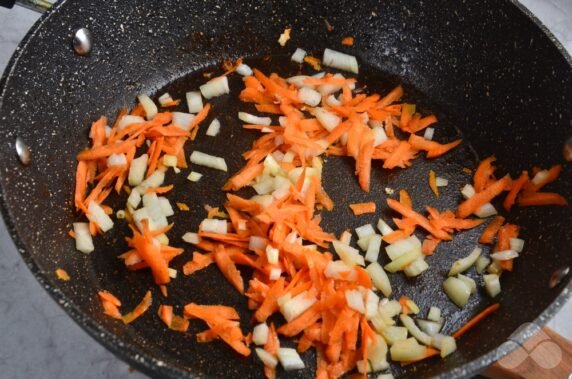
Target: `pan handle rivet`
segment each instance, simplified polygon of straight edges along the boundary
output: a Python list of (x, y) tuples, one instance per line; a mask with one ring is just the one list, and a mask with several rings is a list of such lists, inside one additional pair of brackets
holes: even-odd
[(566, 161), (572, 161), (572, 137), (571, 137), (566, 140), (566, 141), (563, 148), (563, 155)]
[(91, 51), (92, 45), (92, 39), (91, 34), (89, 30), (85, 28), (79, 28), (74, 34), (72, 42), (75, 52), (79, 55), (87, 55)]
[(17, 154), (22, 164), (28, 166), (31, 162), (31, 153), (29, 148), (19, 136), (18, 138), (17, 136), (15, 145)]
[(554, 271), (549, 280), (549, 286), (550, 288), (554, 288), (558, 286), (569, 273), (570, 271), (570, 267), (568, 266), (564, 266), (559, 269), (555, 271)]

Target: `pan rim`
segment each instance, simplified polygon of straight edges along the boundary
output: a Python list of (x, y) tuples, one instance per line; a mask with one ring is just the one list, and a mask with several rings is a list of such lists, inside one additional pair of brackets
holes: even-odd
[[(27, 266), (38, 282), (50, 296), (70, 317), (79, 326), (92, 338), (119, 358), (140, 371), (151, 377), (159, 376), (172, 377), (198, 377), (189, 371), (167, 365), (161, 360), (153, 357), (131, 345), (124, 343), (113, 334), (103, 327), (71, 301), (57, 286), (52, 285), (53, 281), (46, 272), (42, 271), (24, 245), (17, 232), (5, 199), (3, 187), (0, 183), (0, 213), (9, 234), (18, 252)], [(567, 283), (560, 286), (560, 291), (553, 302), (525, 327), (518, 330), (512, 335), (510, 340), (517, 343), (504, 343), (496, 347), (487, 353), (436, 377), (441, 378), (462, 378), (479, 373), (489, 365), (512, 352), (517, 346), (527, 340), (553, 317), (572, 296), (572, 278), (569, 277)], [(68, 0), (59, 0), (54, 6), (40, 17), (25, 35), (10, 59), (0, 79), (0, 110), (2, 107), (7, 83), (16, 67), (20, 57), (30, 41), (41, 29), (45, 22), (65, 4)], [(505, 0), (520, 11), (546, 35), (572, 69), (572, 57), (550, 30), (527, 8), (517, 0)]]

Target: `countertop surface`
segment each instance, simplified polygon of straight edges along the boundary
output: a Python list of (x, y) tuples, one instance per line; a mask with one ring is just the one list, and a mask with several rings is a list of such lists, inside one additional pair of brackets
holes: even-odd
[[(40, 286), (19, 256), (6, 230), (2, 220), (0, 221), (0, 378), (28, 378), (59, 379), (80, 377), (85, 379), (98, 378), (122, 378), (139, 379), (147, 376), (134, 371), (91, 338), (56, 304)], [(532, 11), (552, 32), (572, 54), (572, 0), (523, 0), (522, 3)], [(19, 42), (38, 17), (37, 13), (21, 8), (15, 8), (11, 10), (0, 8), (0, 73), (4, 68)], [(572, 339), (572, 302), (568, 302), (564, 307), (550, 322), (549, 326), (568, 339)]]

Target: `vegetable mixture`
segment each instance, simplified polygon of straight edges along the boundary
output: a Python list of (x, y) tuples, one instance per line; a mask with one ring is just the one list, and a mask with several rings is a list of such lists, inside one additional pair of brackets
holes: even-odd
[[(421, 156), (431, 160), (450, 153), (463, 141), (433, 141), (437, 117), (418, 113), (415, 105), (400, 101), (405, 96), (401, 85), (386, 94), (357, 92), (357, 79), (335, 72), (284, 78), (275, 73), (264, 73), (241, 62), (224, 64), (226, 72), (185, 95), (189, 113), (168, 111), (181, 102), (167, 93), (158, 98), (159, 106), (147, 95), (138, 95), (138, 105), (130, 111), (122, 109), (111, 127), (104, 116), (92, 124), (90, 132), (91, 146), (78, 154), (74, 205), (88, 220), (74, 223), (71, 233), (80, 252), (93, 252), (93, 236), (111, 230), (119, 218), (128, 223), (132, 233), (126, 237), (129, 249), (120, 256), (128, 270), (150, 270), (163, 295), (157, 316), (171, 331), (186, 333), (191, 319), (202, 320), (206, 329), (195, 336), (200, 343), (220, 339), (238, 354), (248, 357), (254, 350), (268, 379), (275, 377), (277, 368), (294, 371), (305, 367), (300, 355), (312, 347), (317, 353), (316, 378), (337, 378), (355, 369), (361, 373), (380, 372), (390, 378), (389, 361), (410, 364), (439, 354), (443, 359), (456, 350), (456, 340), (500, 306), (495, 302), (450, 336), (442, 333), (444, 320), (438, 307), (421, 310), (411, 298), (393, 298), (392, 275), (418, 276), (430, 268), (427, 259), (442, 241), (451, 241), (457, 233), (488, 223), (474, 249), (451, 266), (442, 288), (451, 301), (462, 309), (477, 290), (477, 281), (465, 274), (473, 265), (484, 280), (486, 292), (494, 299), (501, 291), (501, 273), (512, 270), (524, 247), (518, 227), (499, 214), (492, 201), (503, 197), (502, 208), (508, 212), (513, 206), (568, 205), (562, 196), (542, 189), (558, 178), (561, 166), (522, 172), (517, 178), (495, 176), (495, 157), (487, 157), (475, 169), (472, 182), (460, 189), (464, 200), (454, 209), (416, 208), (406, 188), (395, 192), (387, 187), (387, 204), (396, 216), (391, 220), (379, 219), (377, 225), (366, 224), (354, 230), (357, 240), (352, 243), (353, 233), (347, 230), (338, 237), (322, 228), (320, 212), (331, 211), (336, 206), (322, 184), (323, 156), (344, 156), (353, 159), (357, 181), (364, 192), (381, 183), (371, 183), (371, 170), (407, 169)], [(209, 210), (198, 230), (189, 230), (180, 242), (169, 240), (170, 218), (175, 212), (169, 197), (174, 185), (165, 183), (166, 170), (184, 174), (191, 183), (202, 180), (196, 166), (228, 172), (225, 159), (193, 149), (188, 162), (186, 145), (195, 139), (200, 126), (207, 128), (206, 138), (215, 138), (224, 126), (216, 117), (208, 126), (204, 123), (212, 108), (208, 100), (218, 96), (237, 96), (245, 103), (253, 103), (259, 114), (239, 113), (244, 129), (261, 134), (244, 156), (244, 167), (230, 176), (222, 189), (227, 192), (225, 203)], [(169, 282), (187, 277), (214, 264), (234, 289), (245, 296), (252, 311), (252, 330), (241, 330), (238, 311), (223, 304), (185, 304), (181, 315), (176, 315), (168, 296)], [(356, 74), (360, 69), (355, 57), (326, 48), (322, 60), (307, 55), (303, 49), (296, 49), (292, 61), (319, 69), (322, 65)], [(103, 289), (98, 294), (105, 314), (129, 324), (140, 317), (156, 317), (146, 313), (153, 301), (150, 290), (130, 312), (121, 311), (121, 301)], [(442, 196), (448, 180), (432, 170), (428, 172), (428, 184), (435, 196)], [(192, 259), (182, 267), (183, 277), (169, 263), (192, 244)], [(355, 216), (377, 212), (375, 202), (348, 204)], [(113, 210), (104, 203), (113, 192), (126, 195), (125, 209)], [(239, 94), (231, 94), (228, 81), (230, 75), (242, 75), (244, 86)], [(257, 193), (249, 198), (235, 192), (249, 186)], [(295, 339), (297, 349), (280, 346), (286, 337)], [(494, 245), (493, 254), (483, 254), (480, 244)], [(387, 254), (391, 262), (382, 267), (379, 254)], [(180, 212), (190, 211), (187, 204), (175, 203)], [(248, 279), (241, 272), (242, 266), (254, 273)], [(346, 37), (341, 43), (352, 46), (354, 38)], [(282, 322), (268, 321), (276, 314)], [(69, 281), (62, 271), (57, 276)]]

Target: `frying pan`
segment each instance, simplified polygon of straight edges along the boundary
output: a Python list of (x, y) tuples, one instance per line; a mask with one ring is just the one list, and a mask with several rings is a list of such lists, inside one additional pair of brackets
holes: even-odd
[[(386, 91), (400, 82), (405, 87), (406, 99), (439, 116), (436, 139), (446, 141), (463, 136), (464, 142), (458, 151), (433, 161), (419, 160), (411, 169), (388, 172), (374, 167), (371, 192), (367, 196), (359, 190), (350, 160), (329, 158), (325, 167), (325, 186), (337, 205), (332, 213), (323, 212), (323, 228), (335, 233), (393, 215), (385, 205), (385, 187), (409, 189), (417, 207), (427, 204), (453, 209), (459, 201), (458, 188), (470, 180), (462, 168), (473, 168), (481, 158), (494, 154), (498, 160), (500, 173), (516, 174), (535, 165), (545, 167), (562, 162), (562, 146), (571, 133), (572, 68), (569, 55), (518, 4), (508, 1), (463, 2), (444, 0), (430, 2), (402, 1), (244, 1), (233, 5), (217, 0), (185, 2), (169, 0), (160, 2), (61, 1), (38, 21), (20, 45), (0, 83), (0, 132), (4, 138), (0, 150), (0, 204), (8, 229), (24, 260), (50, 295), (96, 340), (143, 372), (156, 377), (261, 377), (261, 367), (254, 357), (242, 359), (221, 343), (197, 344), (192, 335), (204, 327), (197, 322), (186, 335), (167, 332), (154, 315), (162, 300), (148, 272), (127, 273), (117, 256), (127, 249), (123, 239), (127, 229), (123, 224), (95, 240), (96, 251), (88, 256), (77, 252), (66, 234), (76, 217), (71, 204), (76, 153), (87, 146), (88, 124), (103, 114), (112, 118), (121, 106), (133, 107), (136, 93), (146, 93), (156, 97), (168, 90), (176, 99), (205, 81), (201, 73), (216, 71), (222, 59), (245, 58), (247, 64), (286, 75), (313, 71), (292, 64), (287, 57), (299, 46), (318, 56), (326, 46), (358, 56), (361, 81), (372, 91)], [(394, 375), (404, 377), (463, 377), (477, 372), (512, 349), (503, 342), (518, 329), (511, 339), (522, 342), (533, 332), (533, 327), (518, 328), (529, 321), (542, 326), (569, 296), (571, 281), (567, 276), (553, 289), (547, 285), (552, 273), (572, 264), (571, 208), (544, 207), (512, 210), (507, 219), (519, 225), (528, 245), (512, 272), (502, 276), (503, 291), (497, 300), (503, 307), (461, 340), (458, 352), (444, 360), (432, 360), (404, 367), (392, 367)], [(411, 296), (424, 312), (432, 305), (440, 306), (447, 321), (444, 332), (449, 334), (492, 301), (480, 290), (462, 311), (452, 305), (440, 288), (450, 263), (472, 250), (481, 228), (463, 233), (429, 259), (431, 269), (413, 281), (396, 274), (391, 278), (396, 294)], [(216, 139), (205, 138), (204, 129), (188, 148), (226, 157), (231, 173), (242, 167), (241, 152), (248, 148), (256, 135), (242, 130), (234, 115), (249, 107), (236, 101), (241, 79), (231, 77), (231, 95), (214, 99), (212, 117), (219, 117), (224, 128)], [(241, 328), (248, 330), (250, 317), (244, 298), (237, 294), (216, 269), (210, 268), (188, 277), (179, 277), (169, 288), (168, 304), (228, 304), (241, 312)], [(185, 231), (196, 230), (204, 214), (203, 205), (222, 205), (225, 195), (219, 190), (227, 175), (210, 171), (199, 184), (190, 186), (182, 176), (168, 175), (167, 182), (179, 183), (173, 197), (191, 206), (191, 212), (176, 214), (170, 240), (178, 242)], [(95, 292), (105, 288), (123, 300), (125, 309), (131, 309), (151, 287), (155, 298), (151, 312), (127, 327), (103, 316)], [(84, 26), (92, 32), (94, 48), (88, 56), (75, 56), (69, 44), (73, 31)], [(436, 200), (430, 193), (425, 178), (430, 168), (449, 179), (448, 195)], [(380, 210), (374, 217), (352, 217), (346, 205), (366, 198), (374, 200)], [(561, 177), (551, 188), (572, 200), (571, 166), (565, 165)], [(13, 144), (19, 136), (32, 151), (32, 164), (21, 166)], [(307, 370), (278, 374), (282, 377), (312, 376), (315, 355), (307, 353)], [(286, 26), (292, 27), (292, 38), (284, 49), (275, 41)], [(73, 279), (67, 283), (55, 280), (54, 269), (63, 267)], [(178, 270), (193, 251), (187, 248), (173, 263)], [(339, 40), (348, 35), (355, 36), (355, 47), (342, 47)], [(334, 28), (328, 32), (325, 20)], [(122, 203), (116, 198), (110, 205)]]

